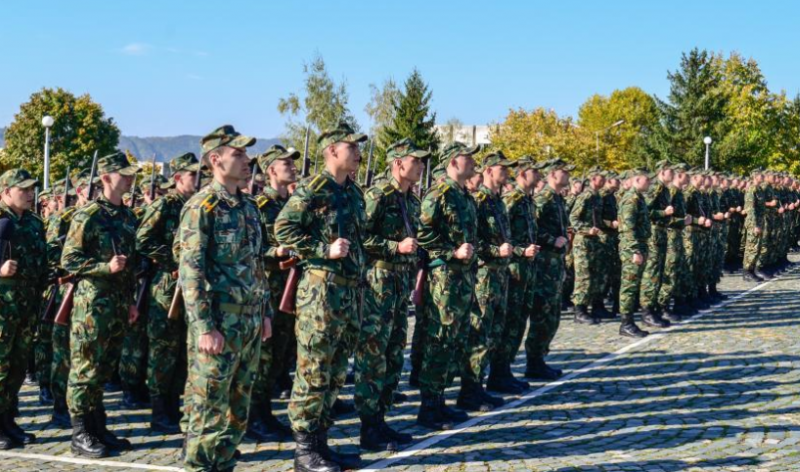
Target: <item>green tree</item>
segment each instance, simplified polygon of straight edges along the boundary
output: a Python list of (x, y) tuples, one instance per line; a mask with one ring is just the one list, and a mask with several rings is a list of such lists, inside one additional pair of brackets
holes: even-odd
[(348, 122), (354, 129), (359, 130), (358, 124), (348, 107), (349, 98), (346, 82), (338, 84), (329, 76), (323, 58), (318, 55), (310, 63), (304, 65), (305, 82), (302, 94), (291, 93), (287, 97), (279, 99), (277, 110), (287, 118), (286, 129), (280, 140), (287, 145), (303, 151), (306, 127), (310, 125), (310, 132), (309, 155), (314, 159), (318, 152), (316, 141), (321, 132), (333, 127), (341, 120)]
[[(597, 95), (591, 97), (579, 108), (578, 126), (595, 136), (595, 148), (599, 145), (599, 153), (595, 150), (595, 156), (597, 164), (609, 169), (620, 170), (648, 165), (649, 151), (645, 146), (652, 129), (658, 125), (658, 112), (654, 98), (637, 87), (631, 87), (621, 90), (616, 90), (608, 97)], [(620, 125), (613, 126), (621, 121)]]
[(433, 166), (438, 162), (439, 138), (435, 129), (436, 113), (431, 111), (430, 104), (432, 93), (418, 70), (414, 69), (405, 82), (403, 91), (396, 95), (393, 100), (394, 114), (391, 124), (382, 128), (378, 135), (375, 155), (378, 156), (381, 167), (385, 167), (385, 147), (401, 139), (409, 138), (420, 148), (430, 150), (434, 155)]
[(5, 133), (6, 146), (2, 165), (7, 168), (23, 167), (39, 178), (43, 178), (45, 131), (41, 123), (43, 117), (48, 114), (55, 119), (50, 132), (51, 168), (50, 174), (52, 183), (63, 175), (68, 164), (72, 169), (88, 167), (91, 163), (91, 156), (97, 150), (100, 156), (112, 153), (118, 146), (120, 131), (112, 118), (106, 118), (101, 106), (93, 101), (87, 93), (78, 97), (61, 88), (54, 89), (45, 88), (31, 95), (29, 101), (21, 105), (19, 111)]

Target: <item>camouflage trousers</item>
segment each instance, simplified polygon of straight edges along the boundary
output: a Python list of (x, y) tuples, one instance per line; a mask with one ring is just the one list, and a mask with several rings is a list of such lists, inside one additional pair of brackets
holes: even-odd
[(738, 260), (741, 256), (740, 250), (743, 227), (742, 217), (738, 214), (732, 214), (729, 221), (726, 254), (726, 261), (731, 262)]
[(53, 352), (52, 361), (50, 372), (51, 374), (50, 385), (55, 404), (65, 404), (70, 367), (70, 327), (56, 324), (53, 324), (52, 347)]
[(289, 272), (276, 271), (268, 273), (268, 280), (270, 288), (270, 302), (273, 314), (272, 323), (272, 337), (262, 344), (257, 378), (253, 388), (252, 402), (254, 406), (267, 403), (271, 401), (272, 392), (279, 377), (289, 369), (296, 348), (295, 327), (295, 318), (294, 314), (284, 313), (279, 310), (280, 300), (285, 287)]
[(575, 305), (590, 305), (594, 302), (602, 299), (602, 291), (604, 284), (605, 269), (601, 259), (603, 252), (603, 246), (598, 238), (577, 233), (573, 241), (573, 253), (575, 273), (575, 279), (572, 300)]
[[(198, 351), (196, 341), (192, 343), (194, 349), (189, 355), (190, 400), (191, 404), (186, 445), (185, 471), (231, 470), (235, 465), (234, 454), (246, 431), (252, 387), (256, 376), (261, 339), (262, 320), (260, 310), (256, 309), (249, 313), (236, 313), (221, 303), (220, 309), (215, 310), (217, 317), (217, 328), (225, 340), (220, 354), (209, 354)], [(188, 334), (196, 338), (201, 334), (190, 325)]]
[(50, 387), (52, 357), (53, 357), (52, 335), (54, 322), (50, 321), (43, 321), (40, 316), (43, 312), (44, 306), (51, 291), (56, 289), (51, 287), (45, 293), (45, 297), (40, 306), (39, 310), (30, 314), (35, 318), (36, 328), (34, 346), (34, 355), (36, 374), (40, 387)]
[(158, 396), (166, 398), (177, 398), (183, 393), (187, 375), (186, 340), (186, 329), (185, 318), (181, 316), (174, 320), (168, 319), (168, 314), (176, 286), (176, 282), (171, 273), (160, 271), (152, 278), (150, 290), (147, 324), (148, 351), (147, 358), (147, 385), (151, 396)]
[(648, 242), (648, 255), (643, 274), (641, 278), (640, 299), (640, 303), (642, 307), (655, 308), (658, 304), (658, 296), (662, 285), (665, 266), (668, 242), (668, 237), (666, 229), (662, 227), (654, 226), (652, 234)]
[(683, 234), (683, 230), (674, 228), (667, 229), (667, 249), (661, 286), (658, 295), (658, 305), (662, 307), (666, 307), (672, 298), (684, 298), (682, 293), (679, 293), (680, 283), (686, 270), (685, 263), (685, 256)]
[(372, 266), (367, 273), (368, 288), (365, 293), (365, 308), (359, 337), (355, 352), (355, 401), (359, 414), (363, 418), (379, 415), (391, 408), (394, 393), (399, 383), (403, 367), (408, 325), (408, 313), (409, 297), (413, 287), (415, 273), (411, 270), (399, 271), (391, 271)]
[(721, 279), (726, 258), (727, 241), (729, 229), (729, 226), (727, 222), (718, 223), (718, 230), (714, 238), (714, 263), (712, 279), (714, 283), (719, 283)]
[(619, 252), (619, 238), (617, 232), (604, 232), (600, 234), (600, 239), (603, 245), (604, 251), (602, 262), (606, 267), (603, 287), (601, 291), (603, 296), (610, 295), (616, 307), (619, 303), (619, 292), (620, 286), (621, 268)]
[(756, 227), (746, 227), (746, 234), (744, 255), (743, 270), (750, 271), (763, 267), (758, 264), (761, 258), (762, 246), (762, 241), (763, 233), (757, 235), (754, 231)]
[(537, 258), (533, 260), (523, 260), (519, 262), (514, 262), (509, 265), (509, 276), (506, 315), (503, 331), (494, 350), (491, 362), (493, 370), (495, 365), (504, 367), (512, 364), (520, 348), (528, 319), (533, 314)]
[(340, 390), (346, 381), (348, 359), (355, 349), (360, 327), (359, 291), (357, 287), (334, 283), (329, 275), (324, 277), (305, 270), (298, 285), (296, 305), (297, 309), (296, 333), (297, 339), (297, 368), (288, 410), (293, 430), (301, 432), (316, 432), (319, 428), (327, 429), (334, 424), (331, 410)]
[(112, 377), (114, 365), (113, 359), (119, 358), (125, 331), (129, 326), (127, 320), (128, 312), (131, 301), (115, 287), (87, 279), (81, 279), (75, 291), (70, 327), (70, 345), (71, 361), (67, 392), (67, 402), (71, 416), (81, 415), (97, 410), (103, 403), (103, 387)]
[(508, 266), (504, 264), (499, 264), (495, 266), (485, 265), (478, 269), (476, 290), (475, 294), (476, 302), (470, 312), (469, 323), (469, 328), (461, 372), (462, 380), (474, 383), (481, 383), (492, 356), (497, 350), (502, 338), (506, 322), (506, 313), (509, 285), (509, 277)]
[(474, 296), (475, 276), (471, 268), (465, 267), (458, 262), (454, 262), (452, 267), (446, 264), (430, 269), (428, 287), (425, 296), (425, 330), (422, 344), (423, 354), (419, 380), (421, 392), (427, 395), (441, 395), (452, 380), (453, 374), (461, 368), (463, 347), (465, 340), (459, 338), (459, 334), (464, 332), (468, 323)]
[(701, 235), (701, 229), (692, 227), (685, 229), (683, 233), (685, 258), (686, 262), (686, 272), (681, 282), (682, 290), (688, 299), (696, 298), (698, 294), (698, 288), (701, 275), (700, 269), (698, 266), (700, 262), (700, 252), (702, 252)]
[(533, 308), (530, 314), (530, 324), (525, 344), (528, 365), (545, 357), (550, 351), (550, 345), (556, 334), (560, 323), (561, 307), (561, 293), (564, 277), (564, 256), (558, 253), (544, 250), (537, 257), (536, 263)]
[(40, 305), (41, 298), (35, 287), (23, 286), (23, 281), (13, 280), (0, 280), (0, 413), (4, 413), (17, 404), (18, 394), (23, 384), (33, 340), (33, 333), (34, 321)]
[(633, 253), (629, 251), (621, 251), (621, 257), (622, 271), (620, 293), (620, 312), (623, 322), (628, 321), (632, 321), (633, 314), (635, 311), (637, 298), (639, 297), (640, 289), (642, 285), (642, 279), (646, 266), (649, 257), (646, 250), (642, 255), (644, 258), (644, 262), (638, 265), (633, 262)]
[(124, 390), (130, 391), (134, 391), (138, 389), (147, 382), (147, 377), (148, 361), (147, 356), (149, 347), (148, 346), (149, 313), (140, 313), (140, 317), (135, 324), (126, 327), (122, 344), (122, 349), (118, 365), (118, 370), (122, 385)]

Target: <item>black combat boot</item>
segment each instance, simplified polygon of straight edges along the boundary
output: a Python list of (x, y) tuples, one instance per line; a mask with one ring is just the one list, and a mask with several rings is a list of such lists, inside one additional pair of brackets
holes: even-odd
[(768, 274), (760, 268), (756, 268), (753, 273), (759, 278), (765, 281), (773, 279), (773, 276)]
[(519, 386), (522, 392), (529, 390), (530, 386), (528, 382), (521, 380), (516, 378), (511, 370), (511, 367), (509, 363), (505, 363), (503, 372), (505, 373), (506, 377), (510, 379), (514, 383)]
[(476, 383), (470, 380), (464, 379), (462, 376), (461, 388), (458, 396), (457, 403), (458, 408), (468, 411), (485, 412), (489, 411), (494, 407), (489, 403), (484, 401)]
[(336, 417), (345, 415), (350, 414), (355, 412), (355, 407), (353, 403), (337, 398), (332, 408), (331, 414)]
[(519, 394), (525, 391), (514, 380), (510, 373), (510, 368), (507, 374), (505, 370), (505, 366), (498, 363), (492, 363), (491, 365), (487, 383), (487, 389), (498, 393)]
[(535, 359), (529, 359), (527, 365), (525, 373), (526, 378), (538, 379), (542, 380), (551, 381), (557, 380), (560, 376), (557, 370), (549, 368), (542, 358), (537, 358)]
[(145, 403), (141, 401), (138, 394), (133, 390), (123, 390), (122, 399), (121, 403), (124, 408), (132, 410), (137, 410), (146, 408)]
[(592, 311), (591, 316), (598, 320), (607, 319), (611, 319), (615, 317), (606, 309), (603, 300), (595, 300), (592, 305)]
[(70, 449), (73, 454), (93, 458), (103, 458), (108, 456), (109, 452), (108, 448), (100, 441), (92, 426), (93, 421), (90, 415), (81, 415), (79, 416), (73, 416), (71, 419), (73, 430)]
[(449, 407), (446, 402), (444, 395), (438, 395), (439, 406), (439, 410), (444, 417), (449, 419), (456, 423), (461, 423), (466, 421), (469, 419), (469, 415), (466, 412)]
[(326, 459), (321, 455), (318, 437), (316, 433), (294, 432), (293, 434), (296, 445), (294, 463), (294, 470), (297, 472), (340, 472), (341, 468), (335, 463)]
[(338, 453), (329, 448), (328, 443), (328, 430), (321, 428), (317, 430), (317, 435), (319, 442), (319, 451), (323, 458), (336, 464), (343, 470), (351, 470), (361, 468), (361, 458), (359, 454), (345, 453)]
[(40, 386), (39, 397), (39, 405), (46, 406), (53, 405), (54, 401), (50, 387), (46, 386)]
[(743, 280), (747, 282), (759, 282), (763, 281), (763, 279), (755, 274), (754, 271), (752, 271), (744, 270), (742, 276)]
[(633, 314), (622, 314), (622, 323), (619, 330), (619, 334), (622, 336), (634, 338), (644, 338), (650, 334), (646, 331), (642, 330), (637, 326), (633, 320)]
[(66, 400), (60, 399), (54, 402), (52, 417), (50, 422), (55, 425), (65, 428), (69, 428), (71, 425), (71, 421), (66, 403)]
[(26, 432), (16, 424), (13, 413), (9, 410), (8, 410), (0, 416), (0, 427), (4, 431), (6, 436), (16, 443), (26, 445), (33, 443), (36, 439), (34, 435)]
[(101, 403), (93, 412), (93, 429), (99, 440), (109, 449), (113, 451), (117, 451), (128, 450), (132, 448), (130, 441), (124, 438), (119, 438), (107, 428), (107, 416), (103, 405)]
[[(642, 318), (643, 323), (650, 326), (661, 328), (665, 328), (669, 326), (669, 323), (659, 318), (649, 307), (645, 307), (643, 311)], [(626, 325), (625, 321), (623, 321), (623, 325)], [(629, 322), (633, 323), (632, 318)]]
[(0, 428), (0, 450), (7, 450), (17, 446), (22, 445), (17, 443), (7, 435), (1, 426)]
[(168, 413), (168, 407), (166, 399), (162, 396), (153, 396), (151, 399), (152, 410), (151, 421), (151, 430), (165, 434), (176, 434), (180, 432), (179, 424), (175, 423)]
[(682, 317), (679, 313), (680, 309), (679, 308), (679, 303), (676, 299), (674, 307), (670, 307), (669, 304), (664, 308), (664, 313), (663, 318), (667, 321), (671, 323), (677, 323), (682, 321)]
[(422, 393), (420, 407), (417, 418), (417, 424), (426, 428), (434, 430), (449, 430), (453, 428), (453, 422), (449, 418), (445, 418), (439, 410), (439, 401), (438, 396)]
[(399, 444), (410, 444), (413, 440), (413, 435), (406, 433), (402, 433), (395, 430), (388, 425), (385, 420), (385, 412), (382, 412), (379, 419), (380, 421), (380, 426), (384, 434)]
[(360, 441), (360, 448), (372, 451), (383, 451), (396, 452), (398, 448), (397, 442), (387, 435), (381, 425), (381, 418), (377, 415), (374, 416), (361, 416)]
[(595, 324), (599, 324), (600, 321), (590, 316), (587, 309), (586, 305), (575, 305), (575, 309), (574, 322), (581, 324), (589, 324), (593, 325)]

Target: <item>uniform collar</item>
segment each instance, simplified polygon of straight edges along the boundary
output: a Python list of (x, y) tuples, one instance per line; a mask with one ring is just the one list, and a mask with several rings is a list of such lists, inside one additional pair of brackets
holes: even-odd
[(219, 197), (229, 205), (229, 206), (234, 207), (240, 204), (241, 202), (240, 192), (237, 190), (237, 195), (231, 195), (223, 185), (215, 180), (212, 180), (211, 187)]

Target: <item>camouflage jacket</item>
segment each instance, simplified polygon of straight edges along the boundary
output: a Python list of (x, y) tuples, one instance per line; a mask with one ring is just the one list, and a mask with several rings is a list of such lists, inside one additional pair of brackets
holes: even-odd
[(585, 234), (593, 227), (599, 228), (603, 228), (602, 217), (602, 210), (603, 204), (599, 192), (587, 187), (582, 193), (577, 196), (570, 214), (570, 222), (576, 233)]
[[(473, 200), (468, 191), (447, 176), (442, 182), (428, 190), (423, 199), (421, 206), (419, 241), (420, 245), (429, 252), (430, 258), (454, 263), (457, 268), (459, 263), (470, 268), (476, 260), (478, 248), (477, 221), (477, 211)], [(475, 250), (472, 258), (468, 260), (457, 260), (454, 256), (456, 250), (464, 243), (472, 244)]]
[(670, 204), (670, 193), (668, 187), (658, 180), (656, 180), (647, 193), (645, 197), (651, 221), (656, 227), (665, 227), (671, 219), (670, 216), (666, 215), (665, 210)]
[[(380, 260), (402, 264), (415, 264), (418, 258), (416, 253), (408, 254), (401, 254), (397, 252), (398, 243), (407, 237), (416, 238), (419, 226), (419, 220), (421, 203), (415, 194), (410, 190), (403, 194), (397, 181), (390, 175), (387, 182), (374, 186), (367, 191), (365, 196), (366, 206), (366, 232), (364, 244), (365, 251), (371, 261)], [(403, 216), (403, 207), (410, 227), (411, 235), (406, 227), (405, 220)]]
[(500, 257), (500, 246), (505, 243), (512, 244), (509, 226), (509, 216), (501, 195), (492, 193), (488, 187), (481, 186), (475, 196), (478, 226), (478, 238), (479, 244), (477, 249), (480, 260), (486, 263), (500, 264), (506, 266), (511, 259)]
[(531, 196), (526, 193), (519, 185), (515, 185), (513, 189), (506, 193), (503, 197), (504, 203), (507, 209), (509, 222), (510, 243), (514, 246), (514, 253), (516, 258), (524, 258), (524, 252), (526, 248), (532, 244), (537, 244), (538, 231), (536, 207)]
[[(69, 273), (84, 278), (103, 280), (104, 285), (120, 291), (133, 302), (135, 280), (134, 271), (136, 258), (135, 245), (135, 218), (131, 210), (123, 205), (114, 205), (102, 195), (75, 212), (65, 240), (61, 260), (62, 267)], [(127, 257), (125, 268), (114, 275), (110, 271), (109, 261), (116, 255), (123, 255)]]
[(743, 208), (747, 213), (745, 219), (745, 225), (750, 228), (764, 228), (765, 205), (765, 195), (762, 186), (758, 185), (749, 186), (745, 195), (745, 203)]
[(0, 219), (9, 218), (13, 225), (13, 232), (9, 246), (5, 248), (7, 257), (18, 262), (16, 274), (9, 278), (23, 286), (34, 288), (39, 295), (43, 290), (48, 277), (47, 250), (45, 239), (44, 223), (35, 213), (26, 210), (20, 216), (0, 201)]
[(255, 203), (258, 209), (262, 228), (262, 250), (268, 271), (274, 270), (281, 261), (288, 259), (288, 256), (281, 257), (277, 256), (277, 249), (280, 245), (276, 238), (274, 228), (276, 219), (281, 211), (288, 201), (288, 195), (286, 199), (281, 196), (278, 191), (267, 184), (263, 193), (255, 198)]
[(561, 254), (565, 254), (567, 250), (566, 244), (560, 248), (556, 248), (555, 243), (558, 237), (568, 238), (569, 216), (567, 213), (564, 198), (548, 185), (535, 195), (534, 199), (538, 216), (538, 227), (537, 244), (541, 246), (544, 250), (555, 252)]
[(603, 221), (603, 228), (604, 232), (614, 235), (618, 234), (618, 228), (613, 228), (613, 221), (618, 221), (618, 213), (617, 196), (615, 192), (612, 192), (607, 189), (601, 189), (600, 193), (602, 204), (601, 216)]
[(47, 253), (49, 276), (50, 280), (66, 275), (66, 271), (62, 268), (61, 259), (65, 240), (73, 217), (78, 208), (73, 206), (57, 212), (51, 215), (47, 227), (46, 237)]
[(648, 241), (651, 235), (651, 215), (644, 196), (637, 191), (629, 191), (622, 197), (620, 203), (619, 216), (620, 254), (631, 254), (638, 253), (643, 255), (647, 253)]
[(176, 192), (158, 199), (146, 207), (137, 227), (136, 242), (137, 251), (141, 256), (146, 257), (152, 261), (161, 272), (173, 272), (179, 269), (172, 250), (180, 222), (181, 211), (186, 201), (185, 197)]
[(182, 289), (188, 323), (197, 326), (199, 333), (206, 333), (218, 328), (218, 304), (232, 304), (244, 306), (265, 306), (270, 309), (267, 302), (269, 297), (262, 265), (261, 252), (262, 237), (257, 208), (240, 191), (232, 195), (216, 180), (189, 198), (181, 213), (177, 239), (179, 258), (179, 282)]
[[(362, 280), (366, 260), (363, 245), (366, 218), (364, 208), (363, 193), (349, 178), (340, 186), (329, 172), (324, 171), (313, 177), (301, 181), (294, 193), (280, 212), (275, 222), (275, 233), (278, 243), (296, 252), (303, 261), (306, 268), (322, 270), (337, 274), (353, 281)], [(334, 260), (328, 258), (329, 246), (338, 238), (347, 239), (350, 243), (347, 257)]]
[(683, 191), (679, 188), (675, 186), (669, 186), (670, 200), (670, 205), (673, 206), (674, 212), (668, 224), (668, 228), (682, 230), (685, 226), (685, 218), (687, 214), (685, 197)]

